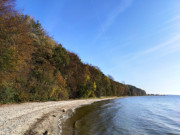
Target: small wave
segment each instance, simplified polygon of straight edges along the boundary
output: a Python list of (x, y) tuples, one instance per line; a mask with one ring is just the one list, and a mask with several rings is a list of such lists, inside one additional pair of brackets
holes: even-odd
[(60, 135), (62, 134), (62, 126), (63, 122), (64, 122), (74, 114), (72, 113), (75, 113), (76, 108), (72, 108), (69, 110), (61, 116), (58, 120), (59, 134)]

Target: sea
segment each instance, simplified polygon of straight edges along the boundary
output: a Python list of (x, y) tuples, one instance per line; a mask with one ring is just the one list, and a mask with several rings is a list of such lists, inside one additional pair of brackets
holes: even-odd
[(75, 111), (69, 112), (69, 117), (67, 117), (61, 125), (62, 132), (59, 134), (64, 135), (180, 135), (180, 96), (172, 96), (151, 96), (129, 97), (119, 98), (111, 100), (96, 102), (90, 105), (83, 106), (79, 108), (75, 109)]

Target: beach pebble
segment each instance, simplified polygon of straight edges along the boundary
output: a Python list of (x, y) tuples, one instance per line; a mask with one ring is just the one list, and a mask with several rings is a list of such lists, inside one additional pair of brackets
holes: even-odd
[(45, 135), (49, 135), (48, 132), (49, 131), (46, 131), (42, 134)]
[(54, 117), (56, 117), (56, 115), (51, 115)]

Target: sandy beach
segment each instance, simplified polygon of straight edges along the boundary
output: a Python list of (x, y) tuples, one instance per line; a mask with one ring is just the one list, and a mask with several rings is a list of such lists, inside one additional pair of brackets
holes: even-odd
[(111, 99), (114, 99), (112, 98), (105, 98), (101, 99), (87, 99), (77, 100), (59, 101), (39, 102), (27, 103), (17, 104), (5, 105), (1, 105), (0, 108), (0, 135), (24, 135), (22, 134), (29, 135), (40, 135), (44, 134), (57, 135), (59, 134), (60, 128), (58, 125), (60, 123), (59, 118), (64, 114), (68, 112), (68, 110), (72, 109), (72, 110), (84, 105), (90, 104), (94, 102), (99, 101)]

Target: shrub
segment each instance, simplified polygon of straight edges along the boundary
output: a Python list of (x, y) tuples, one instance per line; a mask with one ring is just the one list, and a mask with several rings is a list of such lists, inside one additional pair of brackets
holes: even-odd
[(17, 94), (16, 90), (11, 87), (11, 85), (7, 84), (5, 85), (1, 85), (0, 88), (0, 102), (3, 103), (10, 103), (15, 102)]

